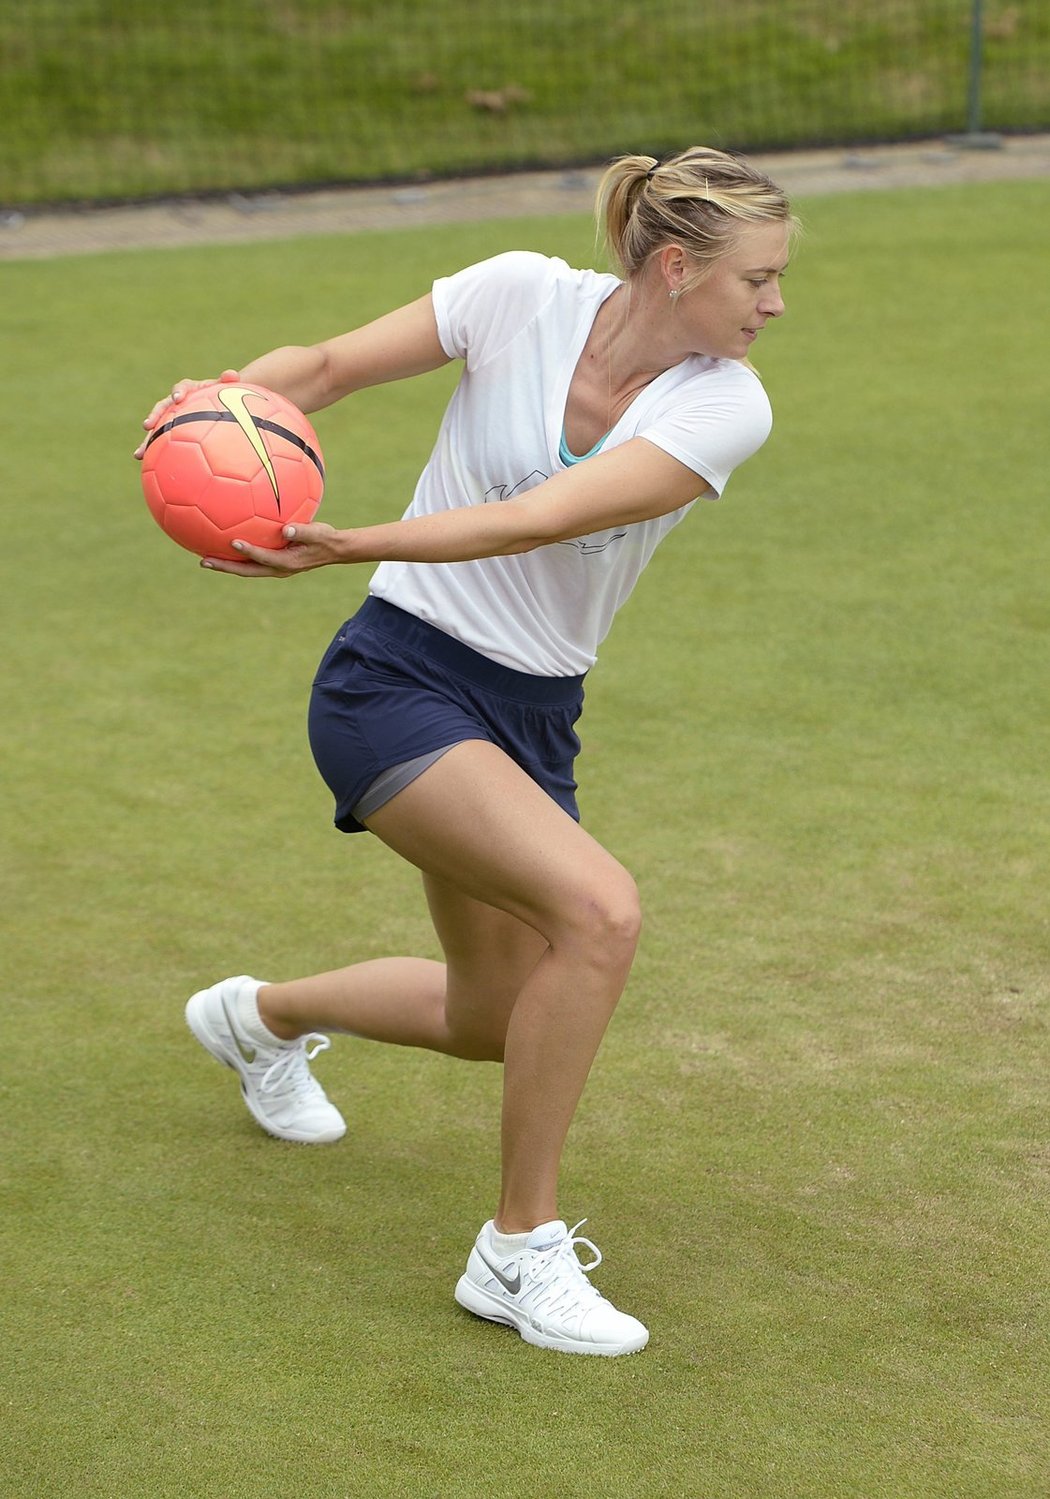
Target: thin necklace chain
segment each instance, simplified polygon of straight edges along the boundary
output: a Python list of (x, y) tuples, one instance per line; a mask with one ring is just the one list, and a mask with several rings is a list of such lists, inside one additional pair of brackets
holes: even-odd
[(623, 289), (627, 304), (623, 317), (618, 326), (611, 330), (605, 342), (606, 388), (606, 401), (607, 431), (612, 428), (641, 391), (645, 389), (661, 371), (640, 375), (633, 384), (629, 385), (614, 406), (612, 368), (612, 348), (615, 336), (625, 328), (630, 314), (630, 288), (625, 285)]

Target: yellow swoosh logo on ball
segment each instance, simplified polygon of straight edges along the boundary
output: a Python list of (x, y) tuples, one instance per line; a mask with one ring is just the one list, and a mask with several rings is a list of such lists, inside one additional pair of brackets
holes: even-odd
[(245, 404), (246, 398), (256, 394), (252, 389), (232, 384), (224, 384), (217, 393), (217, 400), (233, 417), (249, 441), (264, 467), (273, 489), (278, 511), (280, 514), (280, 496), (276, 474), (270, 456), (254, 419)]

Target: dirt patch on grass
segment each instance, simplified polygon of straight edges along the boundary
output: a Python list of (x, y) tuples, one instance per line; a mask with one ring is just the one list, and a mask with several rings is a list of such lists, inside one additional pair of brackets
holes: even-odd
[[(176, 200), (140, 205), (12, 212), (0, 216), (0, 260), (32, 259), (133, 248), (172, 247), (416, 227), (484, 219), (590, 213), (601, 168), (592, 168), (454, 180), (407, 186), (362, 187), (285, 193), (275, 191), (197, 201)], [(1050, 176), (1050, 134), (965, 143), (945, 139), (896, 145), (757, 155), (750, 158), (798, 199), (837, 192)]]

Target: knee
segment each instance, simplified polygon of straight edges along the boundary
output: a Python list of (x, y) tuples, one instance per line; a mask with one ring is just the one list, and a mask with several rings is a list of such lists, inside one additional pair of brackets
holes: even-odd
[(620, 870), (616, 878), (589, 892), (582, 900), (578, 914), (578, 941), (581, 937), (593, 962), (613, 970), (627, 970), (633, 960), (640, 937), (642, 922), (641, 904), (636, 884), (626, 870)]

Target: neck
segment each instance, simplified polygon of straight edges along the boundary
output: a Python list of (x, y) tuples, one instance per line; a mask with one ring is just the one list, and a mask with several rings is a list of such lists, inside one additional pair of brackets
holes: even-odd
[(597, 339), (596, 354), (605, 364), (612, 388), (636, 390), (680, 362), (686, 355), (674, 337), (673, 309), (662, 289), (651, 285), (651, 278), (640, 276), (633, 281), (624, 283), (605, 303), (595, 324)]
[(642, 277), (621, 285), (599, 308), (573, 376), (566, 411), (570, 434), (570, 446), (574, 452), (586, 452), (600, 436), (612, 429), (638, 394), (656, 377), (682, 360), (684, 353), (673, 348), (666, 332), (668, 307), (666, 297), (654, 296)]

